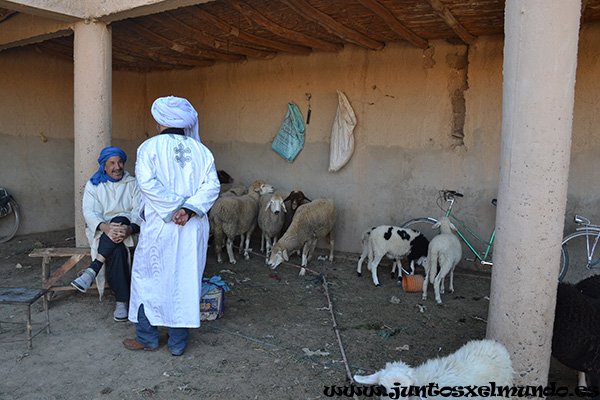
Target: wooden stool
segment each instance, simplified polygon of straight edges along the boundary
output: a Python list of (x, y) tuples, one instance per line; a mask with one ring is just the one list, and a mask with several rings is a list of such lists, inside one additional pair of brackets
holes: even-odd
[[(50, 326), (48, 306), (47, 300), (45, 295), (47, 291), (46, 289), (7, 288), (0, 288), (0, 304), (15, 305), (23, 305), (27, 306), (27, 320), (28, 348), (32, 349), (32, 340), (34, 336), (37, 336), (45, 327), (47, 334), (50, 334)], [(46, 320), (46, 325), (33, 335), (32, 331), (31, 310), (31, 305), (40, 298), (42, 297)]]

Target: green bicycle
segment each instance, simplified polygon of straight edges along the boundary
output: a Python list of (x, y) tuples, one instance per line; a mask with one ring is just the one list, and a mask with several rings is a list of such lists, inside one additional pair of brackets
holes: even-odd
[[(467, 246), (482, 265), (492, 266), (492, 248), (495, 235), (495, 227), (493, 230), (489, 240), (483, 239), (479, 236), (457, 217), (452, 212), (453, 207), (457, 198), (465, 196), (453, 190), (440, 190), (436, 203), (444, 212), (445, 216), (449, 218), (457, 228), (457, 234)], [(434, 234), (431, 226), (439, 221), (432, 217), (422, 217), (409, 220), (400, 227), (416, 230), (424, 234), (429, 240)], [(476, 250), (474, 244), (470, 241), (483, 243), (484, 251), (480, 252)], [(497, 200), (493, 198), (492, 205), (497, 206)], [(473, 262), (476, 259), (466, 259)], [(471, 241), (467, 238), (470, 237)]]

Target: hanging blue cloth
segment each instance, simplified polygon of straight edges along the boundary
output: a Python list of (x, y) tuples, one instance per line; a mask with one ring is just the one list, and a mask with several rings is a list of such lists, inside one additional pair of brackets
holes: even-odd
[(287, 161), (291, 163), (303, 148), (305, 139), (305, 126), (301, 112), (295, 103), (289, 101), (288, 106), (288, 111), (278, 132), (272, 143), (271, 148), (275, 151)]
[(120, 179), (116, 180), (107, 175), (105, 169), (105, 163), (110, 157), (117, 156), (121, 157), (124, 164), (127, 159), (126, 153), (118, 147), (109, 146), (102, 150), (98, 159), (99, 166), (99, 170), (91, 177), (90, 181), (92, 184), (97, 186), (99, 183), (103, 183), (107, 181), (116, 182), (120, 181), (122, 177)]

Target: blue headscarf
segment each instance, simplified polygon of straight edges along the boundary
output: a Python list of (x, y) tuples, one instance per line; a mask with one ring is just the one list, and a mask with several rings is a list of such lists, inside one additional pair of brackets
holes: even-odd
[(91, 177), (90, 182), (94, 185), (98, 185), (99, 183), (103, 183), (107, 181), (116, 182), (122, 179), (122, 176), (120, 179), (116, 180), (107, 175), (105, 169), (105, 163), (110, 157), (117, 156), (121, 157), (124, 164), (127, 159), (126, 153), (119, 148), (110, 146), (102, 150), (98, 159), (98, 162), (100, 166), (98, 171)]

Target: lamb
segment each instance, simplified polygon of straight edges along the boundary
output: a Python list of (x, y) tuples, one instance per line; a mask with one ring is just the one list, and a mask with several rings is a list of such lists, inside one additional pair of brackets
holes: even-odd
[(274, 269), (284, 261), (289, 261), (289, 254), (298, 249), (302, 249), (302, 266), (299, 275), (305, 275), (305, 268), (317, 243), (320, 238), (325, 238), (329, 241), (330, 249), (329, 260), (333, 262), (334, 254), (334, 238), (337, 215), (336, 205), (332, 199), (322, 198), (303, 205), (299, 206), (289, 228), (277, 243), (272, 247), (270, 257), (267, 263)]
[(236, 236), (241, 235), (243, 241), (245, 237), (245, 244), (243, 247), (244, 258), (249, 260), (249, 242), (257, 223), (259, 199), (261, 195), (273, 192), (273, 187), (261, 180), (257, 180), (250, 187), (247, 194), (238, 197), (234, 196), (219, 197), (209, 212), (209, 218), (213, 226), (213, 230), (215, 238), (215, 249), (218, 263), (222, 263), (221, 251), (223, 246), (223, 242), (226, 236), (226, 246), (230, 264), (235, 264), (236, 262), (233, 252), (233, 242)]
[(457, 229), (447, 217), (443, 217), (431, 228), (435, 229), (440, 228), (440, 234), (434, 237), (429, 244), (427, 260), (425, 266), (426, 275), (423, 282), (423, 293), (422, 298), (424, 301), (427, 297), (427, 289), (429, 280), (433, 284), (434, 288), (436, 303), (441, 304), (442, 302), (440, 292), (444, 294), (444, 285), (443, 281), (447, 274), (450, 273), (450, 292), (454, 292), (453, 281), (453, 274), (455, 267), (462, 258), (462, 247), (458, 237), (451, 232)]
[[(440, 399), (447, 398), (440, 395), (432, 395), (426, 392), (430, 383), (436, 384), (438, 389), (445, 387), (460, 387), (465, 391), (460, 397), (464, 399), (468, 385), (490, 386), (490, 382), (494, 382), (497, 386), (512, 386), (514, 372), (508, 351), (503, 345), (493, 340), (473, 340), (464, 345), (454, 353), (442, 358), (430, 359), (416, 368), (412, 368), (402, 361), (387, 363), (385, 368), (371, 375), (365, 376), (355, 375), (354, 380), (360, 384), (371, 385), (380, 385), (384, 387), (388, 395), (396, 395), (392, 398), (412, 398), (417, 399), (427, 397), (427, 399)], [(420, 390), (418, 394), (413, 391), (412, 396), (408, 396), (409, 386), (417, 386), (416, 390)], [(473, 395), (472, 399), (483, 399)]]
[(363, 252), (357, 266), (357, 272), (358, 276), (362, 276), (362, 262), (368, 255), (368, 269), (371, 271), (373, 282), (377, 288), (381, 286), (377, 276), (377, 268), (381, 260), (385, 256), (394, 259), (399, 259), (406, 257), (411, 263), (414, 272), (414, 262), (420, 263), (425, 259), (429, 242), (427, 238), (419, 232), (414, 230), (388, 225), (382, 225), (373, 228), (363, 234)]
[[(558, 284), (552, 342), (552, 355), (561, 363), (580, 372), (587, 374), (590, 386), (600, 386), (600, 294), (593, 289), (600, 287), (600, 276), (592, 276), (575, 285), (564, 283)], [(585, 377), (579, 373), (579, 386), (585, 386)]]
[(283, 198), (280, 193), (277, 191), (271, 195), (267, 194), (261, 197), (259, 203), (258, 225), (261, 230), (261, 252), (265, 252), (265, 244), (266, 246), (266, 256), (270, 254), (271, 248), (277, 241), (281, 232), (285, 219), (285, 215), (287, 211)]

